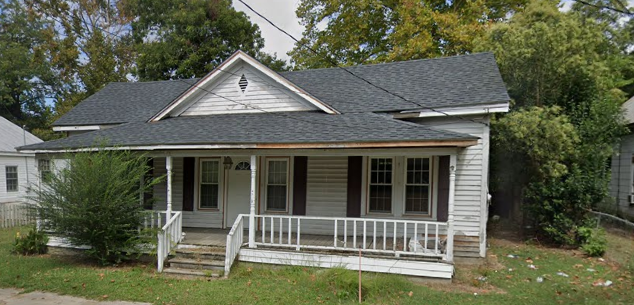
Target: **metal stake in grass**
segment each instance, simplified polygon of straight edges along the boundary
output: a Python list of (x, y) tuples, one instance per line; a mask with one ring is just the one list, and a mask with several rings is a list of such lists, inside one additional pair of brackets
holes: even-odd
[(361, 251), (361, 247), (359, 250), (359, 285), (358, 289), (359, 301), (360, 304), (362, 301), (362, 291), (361, 274), (361, 256), (362, 258)]

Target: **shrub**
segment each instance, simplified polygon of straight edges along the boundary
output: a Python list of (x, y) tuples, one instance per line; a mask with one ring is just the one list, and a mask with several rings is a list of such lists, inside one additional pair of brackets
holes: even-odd
[(48, 250), (47, 245), (49, 238), (42, 231), (38, 231), (36, 228), (32, 228), (27, 235), (21, 235), (20, 232), (17, 232), (14, 243), (13, 248), (13, 252), (19, 254), (26, 255), (45, 254)]
[(92, 248), (85, 253), (102, 264), (119, 263), (146, 241), (139, 230), (147, 214), (139, 201), (140, 195), (150, 190), (160, 180), (155, 178), (147, 179), (146, 175), (150, 169), (144, 156), (127, 151), (98, 149), (94, 152), (73, 154), (67, 157), (67, 166), (57, 170), (49, 177), (42, 188), (38, 189), (33, 199), (38, 203), (38, 213), (46, 229), (65, 235), (71, 243), (78, 245), (87, 245)]
[(607, 248), (607, 240), (605, 230), (601, 228), (599, 229), (595, 229), (587, 227), (582, 227), (577, 230), (581, 239), (581, 249), (589, 256), (593, 257), (602, 256), (606, 252)]

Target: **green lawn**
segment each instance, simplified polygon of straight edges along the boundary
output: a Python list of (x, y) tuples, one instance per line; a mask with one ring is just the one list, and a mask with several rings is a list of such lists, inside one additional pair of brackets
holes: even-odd
[[(27, 290), (42, 290), (96, 299), (142, 301), (160, 304), (319, 304), (356, 303), (356, 272), (333, 269), (329, 270), (293, 267), (269, 268), (265, 266), (237, 264), (229, 280), (183, 280), (166, 277), (156, 273), (153, 265), (136, 265), (104, 268), (66, 258), (48, 256), (24, 257), (10, 254), (11, 244), (17, 230), (0, 230), (0, 287), (18, 287)], [(610, 245), (619, 252), (608, 251), (605, 263), (593, 258), (586, 258), (579, 252), (545, 248), (493, 238), (486, 263), (481, 266), (459, 266), (455, 282), (451, 284), (425, 284), (411, 282), (404, 277), (378, 274), (364, 274), (365, 301), (369, 303), (386, 304), (548, 304), (629, 304), (634, 302), (634, 284), (630, 269), (634, 246), (632, 240), (610, 235)], [(610, 287), (594, 287), (593, 283), (607, 280), (615, 283)], [(545, 278), (542, 283), (535, 282), (538, 276)], [(560, 271), (566, 273), (569, 277), (555, 275)], [(507, 254), (516, 254), (519, 258), (508, 258)], [(537, 269), (529, 269), (530, 259)], [(476, 279), (485, 275), (486, 281)], [(588, 268), (596, 269), (591, 273)]]

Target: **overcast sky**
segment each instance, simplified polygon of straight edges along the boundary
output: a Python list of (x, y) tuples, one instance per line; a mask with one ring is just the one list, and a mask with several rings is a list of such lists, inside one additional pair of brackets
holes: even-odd
[[(274, 23), (298, 39), (302, 37), (303, 28), (300, 24), (295, 14), (295, 12), (300, 0), (243, 0), (250, 6), (264, 16), (268, 18)], [(287, 60), (288, 57), (286, 53), (293, 48), (294, 42), (291, 38), (280, 32), (260, 17), (256, 15), (238, 1), (234, 0), (233, 5), (236, 10), (245, 12), (249, 16), (251, 21), (260, 27), (265, 43), (264, 51), (271, 53), (277, 53), (278, 57)]]

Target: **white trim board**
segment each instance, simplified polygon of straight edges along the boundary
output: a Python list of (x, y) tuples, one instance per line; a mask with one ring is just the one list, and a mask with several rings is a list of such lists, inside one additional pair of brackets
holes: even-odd
[(66, 131), (90, 131), (106, 129), (112, 127), (119, 125), (117, 124), (113, 124), (111, 125), (84, 125), (62, 126), (54, 126), (53, 125), (52, 130), (57, 132)]
[[(238, 260), (247, 262), (271, 264), (282, 265), (289, 265), (313, 267), (328, 268), (340, 267), (351, 270), (359, 270), (359, 256), (353, 255), (336, 255), (277, 251), (242, 248), (239, 253)], [(361, 262), (361, 271), (398, 274), (413, 276), (448, 279), (452, 279), (454, 272), (454, 266), (448, 263), (436, 262), (414, 261), (402, 259), (394, 259), (362, 257)]]
[(495, 104), (476, 106), (452, 107), (443, 107), (431, 109), (413, 110), (404, 111), (394, 114), (394, 118), (407, 118), (430, 117), (456, 116), (465, 115), (473, 115), (495, 113), (505, 113), (509, 111), (509, 103), (499, 103)]
[(245, 53), (241, 51), (237, 51), (228, 59), (211, 72), (204, 77), (178, 97), (162, 110), (151, 118), (148, 122), (155, 122), (160, 120), (167, 116), (179, 107), (183, 103), (198, 92), (200, 87), (206, 87), (210, 84), (219, 79), (223, 79), (224, 72), (229, 70), (240, 62), (244, 62), (257, 71), (263, 74), (277, 84), (297, 95), (302, 99), (313, 105), (319, 109), (329, 114), (340, 114), (335, 109), (315, 98), (305, 91), (284, 78), (274, 71), (262, 64)]

